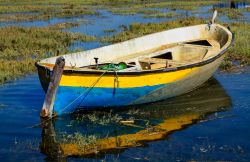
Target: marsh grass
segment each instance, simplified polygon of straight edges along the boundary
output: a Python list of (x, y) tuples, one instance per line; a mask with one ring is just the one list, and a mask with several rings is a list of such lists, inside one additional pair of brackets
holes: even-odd
[(70, 28), (80, 26), (80, 23), (64, 22), (66, 23), (59, 23), (47, 26), (51, 29), (56, 29), (54, 30), (63, 29)]
[[(99, 13), (93, 9), (93, 7), (79, 5), (73, 4), (65, 4), (61, 5), (8, 5), (0, 6), (0, 17), (0, 21), (2, 22), (15, 21), (27, 21), (40, 20), (44, 20), (49, 19), (53, 17), (75, 17), (83, 15), (99, 15)], [(7, 14), (2, 14), (4, 13), (9, 13)]]
[[(115, 14), (127, 15), (136, 14), (145, 14), (143, 15), (152, 14), (157, 14), (157, 11), (153, 8), (166, 8), (176, 10), (176, 9), (185, 10), (195, 10), (199, 7), (206, 5), (216, 4), (222, 1), (216, 0), (210, 0), (206, 1), (192, 0), (184, 2), (180, 0), (172, 0), (168, 1), (160, 0), (107, 0), (87, 0), (83, 1), (77, 0), (73, 0), (69, 2), (65, 0), (55, 0), (35, 1), (27, 0), (25, 1), (13, 1), (7, 4), (6, 5), (6, 1), (0, 1), (0, 4), (5, 4), (0, 6), (0, 13), (13, 13), (13, 15), (0, 15), (0, 21), (22, 21), (41, 20), (48, 19), (52, 17), (68, 17), (84, 15), (96, 15), (100, 14), (95, 9), (106, 9), (110, 11)], [(24, 14), (28, 12), (32, 14)]]
[(246, 8), (240, 9), (241, 12), (250, 12), (250, 7), (248, 7)]
[(160, 11), (155, 9), (147, 8), (146, 9), (142, 6), (130, 6), (132, 7), (117, 8), (109, 7), (107, 8), (109, 12), (110, 11), (112, 14), (121, 15), (130, 15), (141, 14), (147, 16), (145, 15), (155, 14), (159, 14), (163, 12)]
[(249, 43), (250, 37), (250, 24), (248, 23), (233, 23), (231, 24), (230, 25), (231, 29), (235, 34), (235, 40), (231, 48), (229, 48), (228, 53), (229, 54), (228, 56), (231, 61), (234, 60), (235, 60), (239, 61), (241, 65), (250, 65), (250, 47)]
[(127, 15), (131, 10), (131, 13), (138, 12), (134, 9), (140, 10), (154, 8), (166, 8), (176, 10), (176, 9), (185, 10), (193, 10), (197, 9), (202, 6), (214, 4), (221, 2), (222, 1), (216, 0), (210, 0), (206, 1), (192, 0), (188, 1), (174, 0), (167, 1), (161, 0), (152, 0), (148, 1), (144, 0), (121, 0), (117, 1), (113, 0), (114, 1), (110, 0), (111, 1), (106, 1), (105, 6), (110, 8), (112, 7), (116, 7), (116, 8), (120, 7), (120, 9), (124, 8), (125, 7), (131, 8), (132, 5), (132, 9), (127, 11)]
[(146, 15), (143, 17), (150, 18), (177, 18), (181, 16), (182, 15), (175, 12), (168, 12), (166, 13), (155, 13)]
[(116, 29), (104, 29), (103, 32), (108, 33), (112, 33), (116, 32)]
[(226, 57), (222, 63), (221, 62), (220, 69), (225, 70), (230, 70), (234, 65), (233, 66), (233, 61), (230, 59), (228, 58), (230, 57)]
[(229, 19), (240, 20), (238, 19), (243, 19), (245, 18), (243, 14), (242, 15), (242, 10), (230, 8), (215, 8), (215, 9), (211, 9), (214, 10), (216, 9), (218, 11), (220, 17), (220, 15), (226, 15)]
[(33, 4), (27, 5), (14, 5), (8, 4), (10, 5), (1, 5), (0, 8), (0, 13), (14, 13), (27, 12), (31, 13), (32, 12), (44, 12), (49, 10), (53, 10), (54, 8), (53, 6), (47, 5), (46, 6), (40, 5), (31, 5)]
[(34, 63), (34, 61), (30, 59), (26, 59), (22, 61), (13, 61), (0, 59), (0, 84), (1, 84), (10, 80), (14, 80), (15, 79), (19, 76), (21, 76), (25, 74), (28, 74), (35, 70)]
[(108, 8), (108, 12), (109, 10), (112, 14), (121, 15), (134, 15), (139, 13), (140, 8), (130, 7), (132, 8)]
[[(155, 9), (158, 8), (165, 8), (173, 10), (195, 10), (202, 6), (215, 4), (221, 2), (217, 0), (203, 1), (193, 0), (184, 2), (179, 0), (173, 0), (169, 1), (157, 0), (146, 1), (136, 0), (132, 1), (120, 0), (119, 3), (115, 3), (111, 1), (110, 2), (110, 3), (106, 3), (102, 6), (114, 14), (125, 15), (143, 14), (146, 17), (159, 17), (157, 18), (164, 17), (171, 17), (176, 16), (172, 13), (173, 14), (164, 13), (158, 10)], [(128, 3), (123, 3), (126, 2)]]
[[(1, 28), (0, 33), (0, 84), (9, 80), (15, 79), (18, 76), (31, 73), (29, 72), (35, 71), (34, 62), (38, 60), (46, 57), (53, 56), (58, 53), (61, 54), (67, 53), (69, 46), (75, 41), (94, 41), (95, 37), (85, 35), (76, 33), (63, 32), (57, 29), (65, 28), (65, 24), (64, 25), (56, 24), (58, 25), (47, 27), (17, 27), (13, 26)], [(72, 26), (69, 23), (67, 26)]]

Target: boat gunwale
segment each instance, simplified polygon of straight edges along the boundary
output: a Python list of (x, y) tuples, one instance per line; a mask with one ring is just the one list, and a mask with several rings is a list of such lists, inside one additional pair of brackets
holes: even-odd
[[(235, 33), (234, 33), (225, 27), (219, 24), (215, 24), (220, 26), (226, 29), (231, 33), (232, 37), (228, 45), (216, 55), (206, 60), (181, 66), (169, 68), (159, 69), (152, 70), (134, 71), (120, 71), (122, 72), (116, 71), (117, 74), (122, 75), (132, 75), (149, 74), (156, 73), (173, 72), (183, 70), (191, 68), (199, 67), (210, 63), (216, 60), (222, 56), (224, 55), (224, 54), (227, 50), (231, 46), (234, 41), (235, 37)], [(64, 69), (63, 74), (67, 75), (68, 74), (103, 74), (105, 71), (105, 75), (114, 75), (114, 71), (107, 71), (103, 70), (95, 71), (90, 71), (74, 69)], [(53, 70), (49, 68), (38, 63), (41, 61), (38, 61), (34, 63), (36, 67), (39, 68), (51, 71)], [(225, 46), (227, 44), (226, 42)]]

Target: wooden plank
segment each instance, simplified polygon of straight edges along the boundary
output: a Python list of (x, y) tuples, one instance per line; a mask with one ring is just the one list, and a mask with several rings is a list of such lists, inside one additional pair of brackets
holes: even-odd
[(56, 60), (55, 66), (53, 68), (53, 72), (52, 76), (50, 80), (49, 86), (46, 94), (42, 109), (40, 113), (40, 116), (43, 117), (52, 117), (54, 103), (58, 86), (60, 82), (62, 74), (64, 69), (65, 63), (65, 59), (62, 57), (58, 57)]
[(189, 64), (193, 62), (183, 61), (173, 60), (167, 59), (153, 58), (142, 58), (138, 60), (141, 62), (153, 63), (164, 64), (176, 64), (180, 65)]
[(210, 49), (214, 47), (210, 46), (207, 46), (194, 44), (182, 43), (184, 44), (179, 44), (186, 47), (196, 48), (197, 49), (201, 48)]
[(147, 50), (136, 53), (130, 54), (126, 56), (113, 60), (111, 61), (114, 62), (125, 62), (129, 60), (138, 58), (139, 57), (147, 55), (156, 53), (160, 53), (165, 50), (171, 48), (175, 47), (175, 46), (179, 44), (175, 43), (173, 44), (169, 44), (163, 45), (159, 47), (152, 49)]

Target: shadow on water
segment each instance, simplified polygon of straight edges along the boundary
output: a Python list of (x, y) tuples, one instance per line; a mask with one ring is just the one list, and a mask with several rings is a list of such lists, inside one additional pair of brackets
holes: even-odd
[(230, 98), (217, 80), (213, 78), (206, 83), (200, 88), (190, 93), (168, 100), (145, 105), (133, 106), (127, 109), (119, 110), (114, 110), (110, 112), (97, 111), (89, 113), (85, 112), (59, 117), (51, 121), (47, 121), (43, 123), (42, 135), (40, 146), (41, 151), (48, 156), (48, 159), (55, 159), (66, 160), (66, 157), (71, 156), (92, 157), (96, 157), (110, 153), (115, 154), (123, 152), (127, 148), (133, 147), (146, 146), (148, 142), (152, 141), (161, 140), (166, 138), (175, 131), (184, 129), (191, 125), (217, 118), (213, 114), (217, 112), (228, 111), (230, 108), (232, 103)]

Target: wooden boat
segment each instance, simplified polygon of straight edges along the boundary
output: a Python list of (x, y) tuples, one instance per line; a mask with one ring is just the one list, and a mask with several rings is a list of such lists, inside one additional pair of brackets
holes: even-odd
[[(222, 61), (226, 51), (232, 43), (233, 39), (233, 33), (227, 28), (218, 24), (212, 23), (178, 28), (148, 35), (123, 42), (91, 50), (64, 55), (65, 65), (61, 78), (59, 77), (58, 89), (54, 99), (54, 111), (57, 115), (74, 111), (80, 108), (87, 109), (106, 107), (116, 107), (141, 104), (158, 101), (183, 94), (193, 90), (208, 80), (217, 69)], [(60, 57), (52, 57), (40, 61), (36, 63), (40, 80), (43, 88), (46, 92), (51, 80), (51, 76), (56, 60)]]

